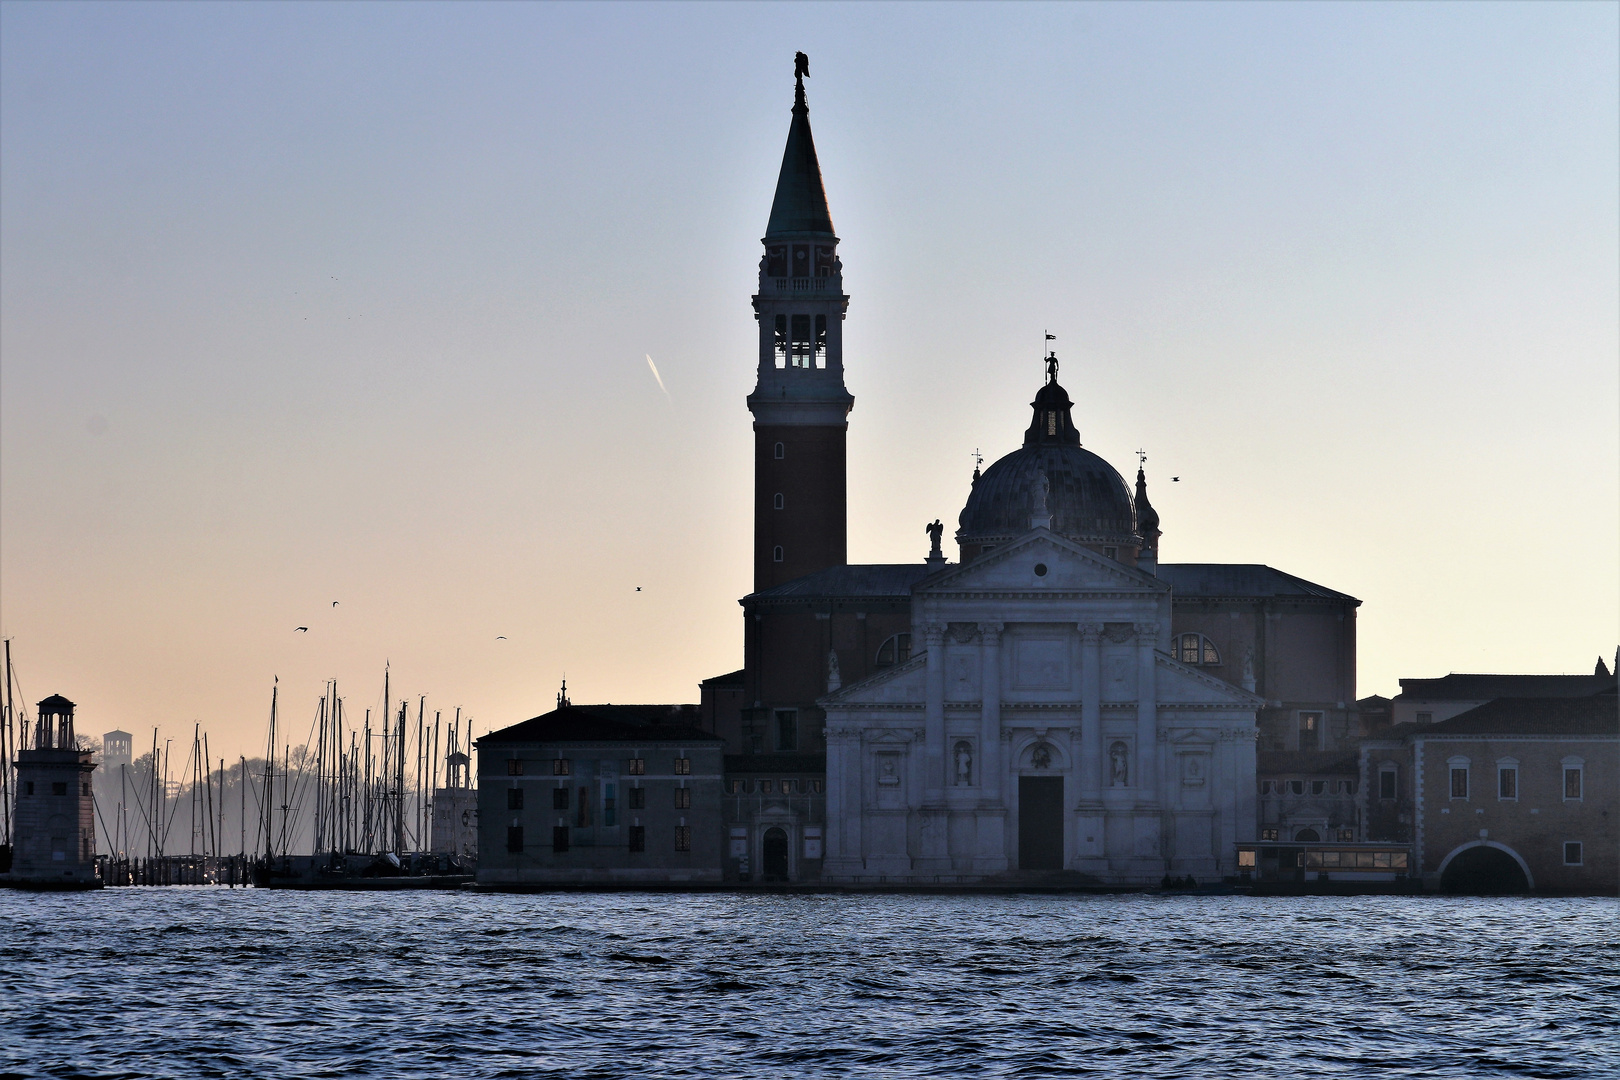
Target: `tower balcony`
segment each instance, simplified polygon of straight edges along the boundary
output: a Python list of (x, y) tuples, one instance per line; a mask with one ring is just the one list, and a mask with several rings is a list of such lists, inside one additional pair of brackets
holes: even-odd
[(841, 276), (830, 276), (810, 277), (761, 277), (761, 294), (791, 295), (798, 294), (837, 294), (842, 292)]

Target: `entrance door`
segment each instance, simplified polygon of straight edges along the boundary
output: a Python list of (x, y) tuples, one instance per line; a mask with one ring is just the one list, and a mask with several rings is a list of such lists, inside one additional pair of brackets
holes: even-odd
[(1061, 870), (1063, 865), (1063, 777), (1020, 776), (1019, 781), (1019, 869), (1024, 870)]
[(767, 881), (785, 881), (788, 877), (788, 840), (784, 829), (773, 827), (766, 831), (763, 841), (762, 861), (763, 865), (763, 878)]

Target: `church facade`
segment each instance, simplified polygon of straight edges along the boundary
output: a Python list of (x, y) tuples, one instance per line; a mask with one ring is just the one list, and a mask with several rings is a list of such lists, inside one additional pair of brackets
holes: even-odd
[[(743, 668), (703, 680), (691, 723), (723, 745), (715, 878), (735, 882), (785, 881), (884, 884), (1056, 883), (1133, 886), (1189, 874), (1203, 880), (1235, 873), (1237, 844), (1356, 831), (1354, 792), (1331, 786), (1356, 744), (1355, 598), (1259, 564), (1161, 564), (1159, 525), (1140, 464), (1133, 489), (1113, 466), (1084, 446), (1055, 356), (1048, 355), (1019, 447), (973, 475), (955, 535), (957, 560), (944, 555), (940, 521), (929, 527), (933, 550), (913, 564), (849, 564), (847, 555), (846, 434), (854, 400), (845, 385), (842, 325), (850, 305), (800, 76), (759, 267), (757, 383), (747, 400), (755, 428), (754, 589), (743, 599)], [(588, 842), (572, 835), (564, 858), (542, 847), (569, 832), (565, 816), (530, 823), (494, 803), (511, 781), (481, 755), (480, 816), (534, 840), (481, 855), (481, 871), (497, 859), (503, 880), (523, 881), (530, 862), (558, 881), (579, 866), (578, 880), (647, 880), (613, 831), (597, 827)], [(574, 722), (565, 706), (521, 725), (536, 754), (562, 756), (552, 745)], [(1298, 791), (1298, 799), (1265, 802), (1265, 791)]]

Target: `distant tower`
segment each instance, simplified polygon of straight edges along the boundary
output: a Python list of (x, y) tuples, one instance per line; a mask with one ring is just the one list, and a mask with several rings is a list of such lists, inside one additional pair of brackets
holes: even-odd
[(94, 800), (90, 783), (95, 768), (91, 751), (77, 749), (73, 719), (74, 703), (58, 694), (38, 702), (33, 747), (20, 750), (17, 756), (17, 794), (14, 836), (15, 848), (10, 883), (36, 887), (93, 888), (100, 885), (95, 866)]
[(116, 774), (121, 766), (127, 766), (133, 764), (133, 735), (117, 729), (104, 734), (102, 748), (101, 765), (109, 774)]
[(758, 383), (747, 401), (755, 420), (756, 445), (755, 592), (847, 561), (846, 450), (847, 416), (855, 400), (844, 387), (841, 328), (849, 297), (843, 294), (840, 260), (811, 131), (800, 62), (791, 123), (759, 266), (759, 293), (752, 298), (759, 331)]

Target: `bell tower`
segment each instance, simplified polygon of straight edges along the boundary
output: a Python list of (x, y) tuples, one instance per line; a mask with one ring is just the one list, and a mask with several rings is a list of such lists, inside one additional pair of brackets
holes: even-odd
[(808, 75), (808, 61), (801, 52), (796, 59), (796, 90), (789, 132), (759, 264), (759, 290), (752, 300), (758, 326), (759, 358), (757, 386), (747, 400), (756, 433), (754, 591), (760, 591), (847, 560), (846, 430), (853, 398), (844, 386), (841, 328), (849, 297), (842, 290), (841, 264), (810, 127), (803, 78)]

